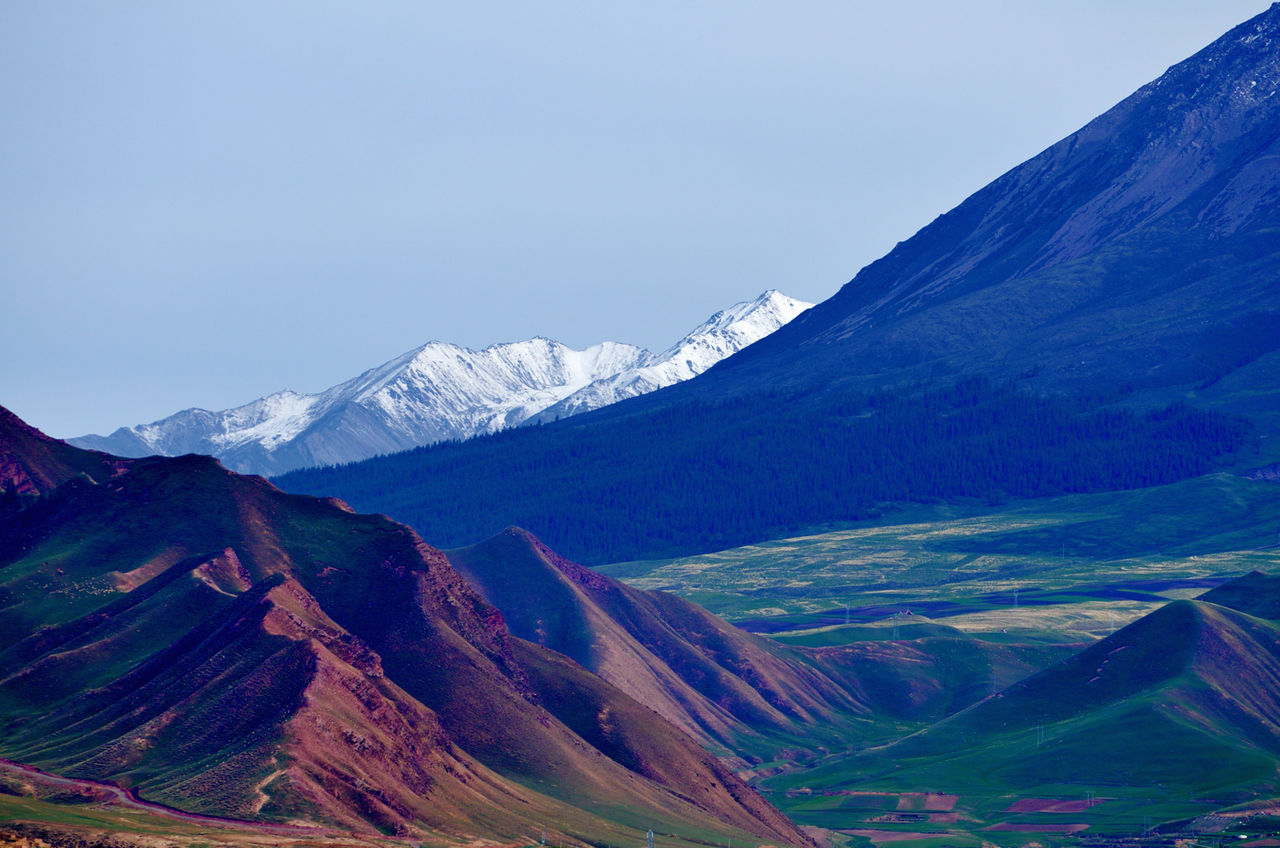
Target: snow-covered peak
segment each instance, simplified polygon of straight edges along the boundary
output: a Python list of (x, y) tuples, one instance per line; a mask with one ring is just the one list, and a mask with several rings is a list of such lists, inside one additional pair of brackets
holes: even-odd
[(718, 362), (775, 331), (812, 305), (789, 297), (775, 290), (769, 290), (753, 300), (737, 303), (715, 314), (671, 347), (640, 365), (595, 382), (543, 411), (534, 420), (547, 421), (588, 411), (680, 382), (698, 375)]
[(581, 412), (687, 379), (772, 331), (809, 306), (772, 290), (751, 301), (736, 304), (716, 314), (658, 357), (630, 344), (603, 342), (579, 351), (543, 336), (475, 350), (441, 341), (429, 342), (316, 395), (284, 390), (235, 408), (216, 412), (193, 408), (150, 424), (118, 430), (110, 436), (85, 436), (72, 443), (125, 455), (210, 453), (237, 471), (274, 474), (299, 466), (346, 462), (444, 440), (464, 438), (538, 420)]
[[(217, 454), (221, 451), (249, 442), (259, 443), (271, 449), (295, 437), (310, 424), (318, 396), (301, 394), (288, 390), (282, 390), (239, 407), (214, 413), (203, 409), (189, 409), (159, 421), (133, 428), (138, 437), (155, 452), (170, 455), (179, 452), (170, 447), (175, 443), (181, 443), (185, 450)], [(193, 444), (188, 441), (198, 431), (200, 440)]]
[(670, 362), (687, 371), (686, 379), (700, 373), (727, 356), (768, 335), (813, 305), (787, 296), (776, 290), (769, 290), (753, 300), (737, 303), (715, 314), (670, 348), (654, 357), (656, 363)]
[[(687, 336), (712, 333), (752, 333), (751, 327), (777, 328), (788, 322), (801, 312), (813, 305), (790, 297), (776, 290), (770, 289), (753, 300), (740, 302), (716, 313)], [(773, 329), (764, 329), (766, 334)]]

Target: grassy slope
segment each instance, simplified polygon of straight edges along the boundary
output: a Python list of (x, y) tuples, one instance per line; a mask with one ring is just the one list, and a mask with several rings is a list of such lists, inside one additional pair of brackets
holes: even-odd
[(48, 437), (28, 425), (7, 409), (0, 407), (0, 429), (14, 449), (0, 453), (0, 491), (11, 491), (16, 494), (29, 495), (46, 492), (80, 475), (100, 481), (108, 479), (115, 473), (128, 465), (128, 461), (94, 451), (84, 451)]
[[(1280, 745), (1277, 721), (1280, 717), (1280, 632), (1274, 624), (1208, 603), (1177, 601), (1085, 650), (941, 722), (933, 723), (888, 744), (829, 757), (802, 772), (793, 771), (762, 781), (785, 810), (801, 822), (848, 828), (921, 829), (921, 823), (873, 823), (874, 816), (850, 804), (850, 792), (943, 792), (959, 794), (958, 821), (927, 823), (923, 828), (997, 840), (1026, 840), (1016, 827), (1081, 823), (1103, 833), (1134, 833), (1153, 823), (1190, 818), (1248, 799), (1273, 797), (1280, 789), (1276, 768)], [(1019, 798), (1074, 799), (1080, 807), (1060, 814), (1012, 813), (1006, 809)], [(1016, 829), (1002, 836), (992, 835), (985, 828), (1001, 821)]]
[(983, 780), (993, 788), (1030, 795), (1054, 791), (1062, 786), (1142, 788), (1187, 797), (1210, 795), (1228, 801), (1234, 791), (1251, 798), (1260, 788), (1275, 793), (1275, 760), (1280, 744), (1276, 723), (1280, 716), (1275, 686), (1280, 665), (1280, 632), (1273, 625), (1210, 605), (1178, 600), (1058, 666), (1054, 666), (949, 719), (894, 744), (864, 753), (868, 775), (893, 773), (888, 781), (904, 788), (938, 788), (938, 784)]
[(523, 530), (512, 528), (477, 545), (447, 552), (451, 562), (501, 611), (514, 634), (567, 655), (698, 737), (724, 745), (740, 732), (796, 728), (856, 707), (831, 680), (786, 656), (786, 652), (728, 626), (706, 612), (678, 599), (635, 590), (560, 557)]
[(891, 634), (894, 614), (910, 609), (938, 623), (999, 640), (1003, 634), (1076, 642), (1101, 636), (1153, 609), (1171, 597), (1188, 597), (1250, 569), (1268, 570), (1280, 563), (1280, 551), (1270, 547), (1280, 524), (1280, 501), (1275, 484), (1219, 474), (1150, 489), (1013, 502), (1003, 505), (911, 507), (876, 521), (694, 557), (611, 564), (596, 569), (638, 587), (675, 592), (735, 622), (770, 633), (834, 625), (851, 624), (880, 624)]
[(1233, 608), (1257, 617), (1272, 620), (1280, 619), (1280, 575), (1263, 573), (1255, 571), (1214, 589), (1201, 596), (1201, 600)]
[[(436, 553), (405, 528), (377, 516), (355, 516), (330, 503), (283, 494), (263, 481), (231, 475), (206, 458), (135, 461), (127, 473), (101, 484), (77, 479), (6, 519), (0, 574), (5, 603), (0, 615), (4, 752), (51, 767), (138, 785), (147, 796), (185, 807), (396, 828), (413, 820), (447, 832), (514, 835), (532, 819), (558, 821), (567, 833), (621, 838), (630, 826), (604, 820), (585, 809), (627, 809), (660, 827), (695, 838), (717, 828), (725, 811), (707, 809), (597, 753), (562, 723), (533, 703), (499, 618)], [(762, 822), (754, 832), (791, 843), (801, 838)], [(501, 779), (470, 756), (504, 773)]]
[[(1025, 840), (1027, 834), (964, 836), (995, 821), (1029, 824), (1087, 822), (1104, 831), (1130, 833), (1150, 823), (1204, 814), (1236, 792), (1267, 792), (1275, 773), (1274, 733), (1205, 700), (1214, 690), (1274, 692), (1277, 684), (1266, 679), (1235, 680), (1185, 666), (1159, 649), (1169, 641), (1155, 638), (1155, 657), (1184, 670), (1176, 683), (1152, 688), (1070, 719), (1025, 712), (1016, 727), (984, 730), (955, 714), (1041, 669), (1058, 668), (1084, 646), (1097, 651), (1111, 633), (1179, 598), (1190, 598), (1249, 569), (1276, 570), (1280, 551), (1271, 547), (1280, 518), (1277, 484), (1213, 474), (1162, 488), (990, 505), (914, 507), (882, 520), (698, 557), (611, 565), (600, 569), (640, 586), (677, 592), (814, 655), (826, 672), (876, 708), (871, 718), (825, 758), (792, 757), (758, 784), (797, 821), (828, 826), (919, 830), (921, 823), (871, 823), (848, 790), (961, 792), (960, 823), (926, 823), (926, 828), (953, 832), (951, 842)], [(1005, 814), (1004, 808), (1021, 796), (1086, 797), (1110, 798), (1085, 814)], [(1272, 610), (1274, 578), (1253, 577), (1242, 586), (1226, 585), (1207, 596), (1257, 614)], [(1254, 639), (1244, 631), (1271, 633), (1270, 624), (1241, 625), (1234, 613), (1209, 613), (1209, 618), (1231, 618), (1226, 642)], [(1272, 661), (1256, 651), (1237, 656), (1239, 665), (1262, 674)], [(1062, 689), (1044, 702), (1070, 704), (1072, 688), (1061, 677)], [(935, 740), (955, 741), (971, 732), (974, 747), (949, 746)], [(1097, 756), (1100, 750), (1130, 751), (1128, 757)], [(1222, 640), (1197, 652), (1222, 651)], [(861, 753), (866, 745), (891, 747)]]

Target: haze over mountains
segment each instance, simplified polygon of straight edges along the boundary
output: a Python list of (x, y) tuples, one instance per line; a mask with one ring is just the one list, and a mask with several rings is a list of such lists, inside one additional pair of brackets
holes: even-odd
[(201, 454), (215, 455), (230, 468), (244, 473), (277, 474), (299, 467), (345, 463), (437, 442), (462, 439), (530, 422), (553, 421), (661, 388), (702, 373), (720, 360), (771, 333), (811, 305), (772, 290), (715, 314), (668, 349), (657, 354), (629, 345), (609, 341), (578, 351), (546, 338), (496, 345), (478, 351), (434, 341), (316, 395), (282, 391), (220, 413), (191, 408), (150, 424), (120, 428), (108, 436), (89, 435), (69, 440), (72, 444), (126, 456)]
[[(868, 517), (884, 502), (964, 497), (993, 499), (1151, 485), (1241, 463), (1280, 460), (1280, 96), (1280, 6), (1272, 6), (1144, 87), (1087, 126), (1004, 175), (858, 273), (835, 296), (699, 377), (552, 427), (374, 460), (357, 467), (288, 476), (280, 482), (290, 490), (338, 493), (358, 507), (397, 515), (447, 545), (519, 523), (561, 551), (588, 563), (696, 552), (745, 543), (812, 523)], [(476, 497), (463, 503), (442, 494), (461, 489), (463, 476)]]

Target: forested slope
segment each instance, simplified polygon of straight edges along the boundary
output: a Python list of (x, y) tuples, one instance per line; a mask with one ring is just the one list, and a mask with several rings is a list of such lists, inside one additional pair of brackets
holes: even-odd
[(1205, 473), (1248, 443), (1248, 422), (1179, 405), (1145, 413), (1095, 407), (1085, 400), (1041, 397), (974, 377), (937, 390), (909, 389), (871, 393), (775, 392), (705, 403), (691, 403), (634, 416), (611, 415), (507, 432), (466, 442), (435, 446), (346, 466), (293, 472), (276, 480), (289, 491), (338, 495), (361, 511), (384, 512), (415, 527), (434, 544), (449, 547), (465, 545), (514, 524), (526, 527), (565, 555), (587, 564), (711, 550), (757, 540), (772, 532), (820, 522), (869, 517), (883, 502), (967, 498), (1029, 497), (1155, 485)]

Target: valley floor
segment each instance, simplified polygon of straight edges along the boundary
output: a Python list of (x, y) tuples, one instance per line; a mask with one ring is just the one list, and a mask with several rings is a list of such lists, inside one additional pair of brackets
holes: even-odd
[[(919, 701), (916, 714), (883, 698), (871, 716), (849, 723), (843, 740), (829, 739), (751, 768), (752, 782), (797, 823), (831, 830), (836, 843), (958, 845), (1078, 844), (1098, 837), (1167, 839), (1172, 832), (1213, 845), (1227, 838), (1244, 845), (1280, 830), (1275, 810), (1245, 803), (1277, 795), (1275, 739), (1234, 744), (1213, 734), (1195, 736), (1195, 707), (1164, 729), (1158, 717), (1184, 707), (1185, 689), (1151, 688), (1110, 706), (1081, 705), (1080, 718), (991, 728), (976, 735), (956, 713), (982, 714), (981, 707), (1035, 672), (1063, 667), (1074, 657), (1175, 601), (1184, 602), (1251, 571), (1280, 572), (1280, 484), (1221, 473), (1152, 489), (986, 505), (909, 507), (876, 522), (863, 522), (700, 556), (613, 564), (597, 569), (638, 587), (675, 592), (749, 629), (813, 656), (836, 657), (866, 686), (868, 662), (897, 669), (893, 687), (941, 686), (965, 691), (949, 703)], [(1073, 759), (1075, 739), (1111, 740), (1119, 749), (1098, 749), (1093, 758), (1159, 759), (1162, 731), (1186, 761), (1161, 765), (1103, 782)], [(1213, 773), (1215, 757), (1237, 769), (1196, 780), (1191, 772)], [(1241, 687), (1263, 686), (1239, 668)], [(949, 732), (959, 740), (950, 748), (935, 740)], [(1141, 739), (1145, 720), (1154, 739)]]

